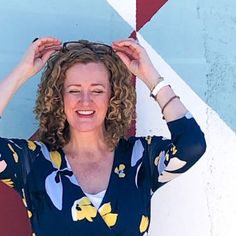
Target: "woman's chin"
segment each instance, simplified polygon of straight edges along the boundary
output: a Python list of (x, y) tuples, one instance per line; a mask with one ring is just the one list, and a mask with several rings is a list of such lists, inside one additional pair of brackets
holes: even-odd
[(87, 125), (83, 124), (85, 125), (81, 125), (74, 128), (72, 128), (72, 132), (81, 133), (95, 133), (103, 131), (103, 126), (95, 126)]

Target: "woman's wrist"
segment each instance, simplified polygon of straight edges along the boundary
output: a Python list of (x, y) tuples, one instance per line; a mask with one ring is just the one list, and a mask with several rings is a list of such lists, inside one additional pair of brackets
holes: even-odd
[(186, 108), (181, 101), (179, 96), (175, 94), (175, 93), (171, 87), (169, 86), (165, 86), (160, 91), (155, 98), (156, 102), (159, 104), (163, 118), (164, 119), (168, 122), (171, 121), (178, 119), (182, 117), (186, 114), (187, 110)]
[(170, 86), (168, 82), (164, 80), (164, 79), (162, 76), (155, 86), (151, 89), (150, 94), (150, 96), (156, 100), (156, 97), (158, 94), (164, 87), (169, 86)]
[(11, 81), (12, 82), (14, 82), (20, 86), (30, 78), (28, 70), (21, 67), (22, 66), (18, 66), (8, 75), (7, 79)]
[(144, 83), (146, 84), (150, 91), (152, 91), (156, 85), (160, 83), (160, 82), (164, 80), (164, 78), (157, 72), (153, 72), (155, 73), (151, 73), (149, 76), (148, 75), (146, 79), (143, 79)]

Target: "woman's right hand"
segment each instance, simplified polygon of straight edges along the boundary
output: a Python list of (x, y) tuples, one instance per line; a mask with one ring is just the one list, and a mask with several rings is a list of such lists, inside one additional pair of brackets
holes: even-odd
[(25, 54), (18, 65), (5, 79), (0, 81), (0, 117), (8, 103), (12, 97), (16, 92), (20, 86), (30, 78), (39, 72), (44, 66), (51, 55), (56, 51), (61, 49), (61, 42), (57, 39), (50, 37), (46, 37), (37, 40), (32, 43), (27, 50)]
[(44, 66), (49, 58), (55, 51), (60, 50), (61, 46), (61, 41), (55, 38), (51, 37), (46, 37), (35, 40), (31, 45), (30, 45), (25, 54), (18, 65), (15, 69), (16, 71), (20, 73), (22, 80), (26, 80), (38, 73)]

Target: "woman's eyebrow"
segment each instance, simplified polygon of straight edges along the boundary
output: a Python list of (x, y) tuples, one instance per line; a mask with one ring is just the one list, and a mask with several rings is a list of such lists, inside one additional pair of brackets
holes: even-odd
[[(94, 87), (97, 86), (101, 86), (105, 88), (106, 86), (102, 83), (94, 83), (90, 85)], [(82, 85), (80, 84), (70, 84), (66, 86), (66, 88), (74, 86), (72, 87), (82, 87)]]
[(105, 85), (101, 83), (94, 83), (90, 85), (93, 86), (101, 86), (105, 88)]
[(81, 85), (79, 84), (70, 84), (68, 85), (64, 88), (75, 87), (81, 87)]

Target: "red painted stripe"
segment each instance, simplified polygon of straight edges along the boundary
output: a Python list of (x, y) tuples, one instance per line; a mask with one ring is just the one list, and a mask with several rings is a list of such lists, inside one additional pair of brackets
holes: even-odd
[[(131, 121), (131, 125), (129, 130), (128, 131), (127, 137), (128, 135), (128, 137), (133, 136), (137, 135), (136, 134), (136, 106), (135, 109), (133, 116), (133, 120)], [(136, 86), (136, 77), (134, 76), (132, 76), (132, 83), (135, 88)]]
[(130, 34), (129, 38), (137, 39), (137, 34), (135, 30)]
[(137, 0), (136, 3), (136, 31), (138, 32), (153, 16), (167, 1), (168, 0)]
[[(128, 137), (133, 136), (137, 135), (136, 134), (136, 106), (135, 109), (133, 116), (133, 120), (132, 120), (130, 128), (128, 132)], [(136, 31), (133, 31), (129, 37), (130, 38), (137, 39), (137, 36)], [(135, 88), (136, 86), (136, 77), (134, 76), (132, 76), (132, 83)]]
[(15, 191), (0, 181), (0, 235), (3, 236), (31, 236), (31, 228), (27, 215), (26, 210), (20, 197)]

